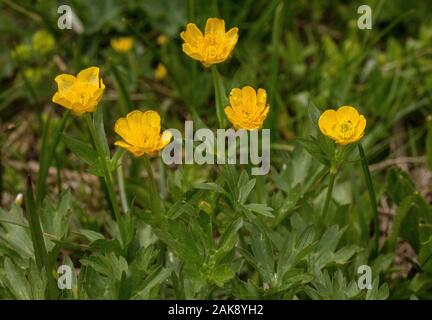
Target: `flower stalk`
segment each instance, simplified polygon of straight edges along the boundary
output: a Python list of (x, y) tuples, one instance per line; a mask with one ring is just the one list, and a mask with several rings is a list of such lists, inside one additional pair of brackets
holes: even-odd
[(114, 212), (115, 218), (118, 224), (121, 238), (123, 245), (126, 245), (126, 235), (120, 211), (120, 207), (116, 196), (114, 191), (114, 187), (111, 172), (108, 165), (108, 158), (105, 152), (101, 141), (98, 136), (96, 132), (96, 128), (93, 120), (89, 113), (86, 113), (84, 117), (86, 121), (93, 141), (103, 170), (104, 178), (109, 198)]
[(215, 64), (211, 68), (214, 87), (215, 93), (216, 111), (219, 127), (220, 128), (225, 128), (224, 106), (224, 99), (225, 89), (220, 75)]
[(146, 154), (145, 156), (143, 156), (144, 163), (150, 182), (149, 187), (150, 185), (149, 191), (150, 189), (150, 199), (151, 209), (155, 215), (159, 216), (159, 218), (162, 212), (161, 201), (161, 200), (160, 196), (157, 190), (157, 185), (154, 177), (152, 168), (151, 163), (149, 158)]
[(123, 167), (122, 158), (119, 159), (120, 163), (117, 167), (116, 172), (117, 170), (117, 177), (119, 190), (121, 203), (122, 207), (124, 213), (127, 213), (129, 210), (129, 206), (125, 189), (125, 183), (124, 178)]
[(338, 171), (332, 166), (329, 171), (330, 177), (329, 186), (328, 184), (327, 191), (325, 201), (321, 216), (323, 223), (326, 218), (330, 202), (337, 172)]

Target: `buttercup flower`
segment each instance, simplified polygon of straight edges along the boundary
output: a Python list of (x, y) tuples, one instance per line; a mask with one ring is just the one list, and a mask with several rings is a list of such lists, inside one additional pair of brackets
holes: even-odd
[(90, 67), (81, 71), (80, 71), (76, 77), (68, 74), (61, 74), (54, 79), (58, 86), (58, 90), (53, 96), (52, 101), (68, 109), (72, 110), (73, 113), (79, 116), (87, 112), (94, 112), (98, 104), (102, 97), (105, 87), (102, 78), (99, 77), (99, 67)]
[(119, 37), (121, 38), (112, 39), (111, 41), (111, 45), (114, 50), (118, 52), (123, 53), (129, 52), (132, 48), (134, 43), (133, 38), (129, 37)]
[(224, 111), (227, 117), (236, 129), (243, 129), (252, 130), (261, 128), (266, 117), (269, 111), (269, 106), (267, 103), (267, 95), (265, 90), (260, 88), (256, 93), (255, 89), (249, 86), (246, 86), (241, 89), (235, 88), (231, 90), (229, 100), (230, 106), (225, 107)]
[(55, 44), (55, 40), (53, 36), (45, 30), (42, 30), (35, 33), (32, 38), (32, 47), (35, 52), (43, 55), (48, 53), (54, 49)]
[(12, 53), (12, 58), (16, 60), (18, 61), (16, 62), (22, 62), (27, 61), (31, 58), (32, 54), (32, 48), (30, 45), (26, 44), (21, 44), (17, 46), (16, 46)]
[(329, 137), (339, 144), (344, 145), (358, 141), (363, 137), (366, 124), (366, 120), (364, 116), (359, 114), (359, 113), (353, 106), (342, 106), (336, 111), (331, 109), (326, 111), (320, 116), (318, 124), (320, 129), (323, 134)]
[(220, 63), (229, 58), (238, 40), (238, 28), (234, 27), (227, 32), (225, 32), (225, 22), (223, 19), (213, 18), (209, 18), (206, 23), (205, 31), (204, 35), (194, 23), (188, 23), (185, 31), (181, 32), (180, 37), (184, 40), (183, 51), (190, 57), (201, 62), (204, 66), (209, 67), (210, 65)]
[(158, 64), (154, 71), (154, 76), (156, 80), (161, 80), (166, 77), (166, 76), (168, 72), (166, 68), (163, 64)]
[(168, 44), (168, 37), (166, 35), (162, 34), (158, 36), (156, 42), (157, 40), (158, 45), (162, 46), (166, 44), (167, 42)]
[(170, 141), (172, 137), (171, 132), (167, 130), (160, 134), (161, 129), (160, 124), (160, 117), (158, 113), (151, 110), (143, 112), (138, 110), (134, 110), (128, 114), (125, 118), (119, 118), (115, 124), (114, 131), (124, 139), (116, 142), (114, 144), (125, 149), (137, 156), (141, 156), (144, 154), (154, 155), (158, 151), (164, 148)]

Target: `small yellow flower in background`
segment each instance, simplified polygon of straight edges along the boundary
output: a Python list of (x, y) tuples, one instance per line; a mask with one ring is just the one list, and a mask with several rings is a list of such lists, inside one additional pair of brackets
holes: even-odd
[(54, 49), (55, 43), (55, 39), (51, 34), (44, 30), (40, 30), (33, 35), (32, 40), (32, 47), (35, 52), (43, 55), (48, 53)]
[(166, 76), (168, 72), (166, 67), (162, 64), (158, 64), (154, 71), (154, 76), (156, 80), (161, 80), (166, 77)]
[(229, 58), (238, 40), (238, 28), (234, 27), (227, 32), (225, 32), (225, 22), (223, 19), (215, 18), (209, 18), (206, 23), (205, 31), (204, 35), (194, 23), (188, 23), (185, 31), (181, 32), (180, 37), (184, 40), (183, 51), (190, 57), (201, 62), (204, 66), (209, 67), (210, 65), (220, 63)]
[(229, 99), (230, 105), (224, 108), (226, 116), (236, 129), (242, 129), (253, 130), (261, 128), (266, 117), (269, 111), (269, 106), (267, 103), (267, 97), (266, 90), (260, 88), (257, 92), (251, 86), (246, 86), (241, 89), (235, 88), (231, 90)]
[(349, 106), (343, 106), (336, 110), (327, 110), (320, 116), (318, 124), (320, 129), (323, 134), (329, 137), (339, 144), (344, 145), (358, 141), (363, 137), (366, 124), (366, 120), (364, 116), (359, 114), (356, 108)]
[(123, 138), (123, 140), (117, 141), (114, 144), (125, 149), (137, 156), (141, 156), (144, 154), (153, 155), (166, 146), (170, 141), (172, 137), (171, 132), (167, 130), (160, 134), (161, 129), (160, 124), (161, 119), (158, 113), (151, 110), (143, 112), (138, 110), (134, 110), (128, 114), (125, 118), (119, 118), (115, 124), (114, 131)]
[(12, 58), (16, 60), (18, 61), (16, 62), (24, 62), (30, 60), (32, 56), (32, 48), (30, 45), (26, 44), (19, 44), (19, 45), (15, 47), (15, 48), (12, 52)]
[(156, 41), (158, 45), (162, 46), (168, 43), (168, 39), (169, 40), (167, 36), (163, 34), (162, 34), (158, 36)]
[(73, 113), (79, 116), (87, 112), (94, 112), (98, 104), (102, 97), (105, 87), (102, 78), (99, 77), (99, 67), (90, 67), (81, 71), (80, 71), (76, 77), (68, 74), (61, 74), (54, 79), (58, 86), (58, 90), (53, 96), (52, 101), (68, 109), (72, 110)]
[(134, 41), (132, 37), (119, 37), (121, 38), (112, 39), (111, 41), (111, 45), (114, 50), (118, 52), (123, 53), (129, 52), (132, 48), (134, 43)]
[(25, 77), (32, 83), (38, 83), (43, 77), (43, 69), (39, 68), (25, 68), (24, 71)]

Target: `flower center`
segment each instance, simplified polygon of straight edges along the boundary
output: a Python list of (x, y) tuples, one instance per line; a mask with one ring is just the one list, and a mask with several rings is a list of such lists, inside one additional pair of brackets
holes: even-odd
[(222, 45), (223, 42), (221, 41), (220, 37), (212, 34), (213, 35), (209, 35), (205, 36), (204, 41), (204, 46), (205, 55), (210, 59), (216, 59), (221, 49)]
[(72, 100), (76, 103), (78, 103), (85, 106), (93, 95), (95, 91), (95, 88), (87, 84), (78, 82), (71, 88), (70, 93)]
[(345, 138), (343, 139), (348, 139), (354, 135), (355, 131), (351, 121), (350, 120), (339, 123), (337, 126), (337, 131), (341, 137)]

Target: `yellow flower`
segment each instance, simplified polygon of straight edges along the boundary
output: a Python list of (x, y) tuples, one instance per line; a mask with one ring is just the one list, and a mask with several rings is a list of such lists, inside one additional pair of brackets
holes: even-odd
[(73, 113), (79, 116), (87, 112), (94, 112), (98, 104), (102, 97), (105, 87), (102, 78), (99, 77), (99, 67), (90, 67), (81, 71), (80, 71), (76, 77), (72, 75), (66, 74), (58, 75), (55, 79), (59, 90), (53, 96), (52, 101), (68, 109), (72, 110)]
[(236, 129), (243, 129), (252, 130), (261, 128), (266, 117), (269, 111), (269, 106), (267, 103), (267, 95), (265, 90), (260, 88), (256, 93), (255, 89), (249, 86), (246, 86), (241, 89), (237, 88), (232, 89), (230, 93), (229, 101), (231, 105), (224, 108), (224, 110), (227, 117)]
[(165, 35), (162, 34), (158, 36), (156, 42), (157, 40), (158, 45), (162, 46), (166, 44), (167, 42), (168, 44), (168, 37)]
[(181, 32), (180, 37), (184, 40), (183, 51), (192, 59), (200, 61), (203, 65), (207, 67), (213, 64), (221, 63), (222, 62), (229, 58), (238, 40), (238, 28), (232, 28), (227, 32), (225, 32), (225, 22), (223, 19), (213, 18), (209, 18), (206, 23), (205, 31), (204, 35), (194, 23), (188, 23), (185, 31)]
[(44, 30), (42, 30), (35, 33), (32, 38), (32, 47), (34, 51), (38, 53), (43, 55), (48, 53), (54, 49), (55, 43), (55, 39), (51, 34)]
[(158, 64), (158, 65), (154, 71), (154, 76), (156, 80), (161, 80), (166, 77), (167, 73), (168, 73), (166, 67), (162, 64)]
[(160, 134), (161, 129), (160, 124), (160, 117), (158, 113), (151, 110), (144, 112), (138, 110), (134, 110), (128, 114), (125, 118), (119, 118), (115, 124), (114, 131), (124, 139), (116, 142), (114, 144), (125, 149), (137, 156), (141, 156), (144, 154), (154, 155), (160, 150), (164, 148), (170, 141), (172, 137), (171, 132), (167, 130)]
[(134, 42), (132, 37), (119, 37), (121, 38), (112, 39), (111, 41), (111, 45), (114, 50), (121, 53), (125, 53), (130, 51), (132, 49)]
[(336, 111), (331, 109), (326, 111), (320, 116), (318, 124), (322, 133), (332, 139), (337, 143), (343, 145), (358, 141), (363, 137), (366, 124), (366, 120), (364, 116), (359, 114), (359, 113), (353, 106), (342, 106)]

